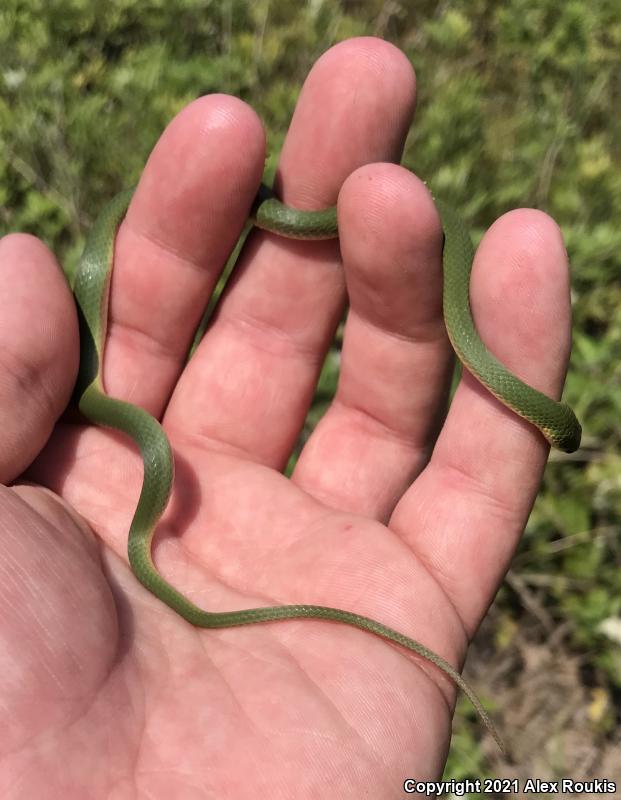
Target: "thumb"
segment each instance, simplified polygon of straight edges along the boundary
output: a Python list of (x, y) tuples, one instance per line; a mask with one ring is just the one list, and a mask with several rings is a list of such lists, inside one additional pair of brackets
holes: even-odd
[(76, 374), (79, 354), (78, 326), (75, 308), (68, 285), (53, 255), (37, 238), (23, 234), (12, 234), (0, 239), (0, 280), (4, 288), (0, 295), (0, 418), (2, 422), (2, 440), (0, 450), (0, 482), (10, 482), (27, 467), (46, 442), (56, 421), (68, 402)]

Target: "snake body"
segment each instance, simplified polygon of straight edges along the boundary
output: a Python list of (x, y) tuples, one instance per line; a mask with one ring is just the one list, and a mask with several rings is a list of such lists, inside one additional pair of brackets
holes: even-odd
[[(121, 431), (131, 438), (140, 450), (144, 466), (144, 476), (139, 499), (130, 527), (128, 542), (129, 563), (134, 574), (145, 587), (192, 625), (207, 628), (221, 628), (290, 619), (311, 618), (344, 623), (372, 633), (402, 646), (433, 663), (454, 681), (470, 700), (487, 728), (503, 750), (503, 744), (494, 726), (474, 692), (452, 665), (422, 644), (372, 619), (341, 609), (315, 605), (288, 605), (223, 612), (209, 612), (198, 607), (160, 576), (153, 563), (151, 549), (153, 533), (170, 497), (174, 472), (174, 460), (168, 439), (159, 422), (142, 408), (108, 396), (103, 388), (102, 367), (107, 324), (109, 289), (116, 232), (128, 208), (132, 191), (117, 196), (102, 213), (90, 232), (73, 284), (80, 322), (80, 367), (75, 393), (80, 411), (91, 423)], [(571, 452), (579, 446), (581, 431), (578, 421), (568, 406), (554, 401), (525, 384), (503, 367), (487, 350), (476, 332), (469, 305), (469, 283), (473, 249), (468, 232), (456, 212), (444, 203), (436, 201), (443, 225), (444, 315), (451, 343), (464, 366), (504, 404), (536, 426), (553, 446)], [(252, 221), (259, 227), (286, 237), (301, 239), (327, 239), (339, 236), (335, 208), (312, 212), (303, 212), (283, 206), (263, 185), (253, 206)]]

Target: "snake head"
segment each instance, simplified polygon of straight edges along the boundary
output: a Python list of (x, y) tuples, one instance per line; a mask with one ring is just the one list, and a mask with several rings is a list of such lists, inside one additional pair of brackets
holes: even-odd
[(546, 431), (546, 437), (552, 446), (566, 453), (573, 453), (579, 448), (581, 440), (582, 428), (572, 409), (562, 402), (561, 406), (563, 419), (561, 424), (553, 431)]

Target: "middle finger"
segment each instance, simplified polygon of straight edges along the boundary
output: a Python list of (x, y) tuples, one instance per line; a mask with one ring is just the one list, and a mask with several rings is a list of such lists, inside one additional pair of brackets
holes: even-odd
[[(188, 431), (186, 420), (194, 420), (189, 434), (218, 447), (280, 469), (285, 465), (305, 417), (322, 363), (345, 303), (345, 285), (336, 242), (308, 243), (286, 241), (279, 237), (258, 232), (249, 242), (211, 326), (178, 385), (166, 417), (167, 425)], [(300, 96), (281, 157), (277, 189), (286, 204), (303, 209), (322, 208), (335, 203), (341, 183), (355, 169), (364, 163), (399, 159), (413, 113), (416, 87), (410, 63), (398, 49), (380, 39), (362, 38), (341, 43), (322, 56), (311, 71)]]

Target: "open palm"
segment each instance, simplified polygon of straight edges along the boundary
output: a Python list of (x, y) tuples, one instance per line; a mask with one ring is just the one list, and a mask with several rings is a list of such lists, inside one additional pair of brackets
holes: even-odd
[[(534, 498), (548, 450), (541, 437), (465, 376), (443, 423), (452, 360), (441, 316), (441, 228), (425, 184), (390, 161), (398, 161), (414, 108), (414, 77), (404, 55), (383, 41), (360, 38), (340, 44), (318, 61), (306, 82), (281, 157), (278, 188), (286, 203), (308, 209), (339, 203), (340, 251), (337, 243), (294, 243), (254, 232), (209, 331), (189, 365), (183, 366), (192, 334), (249, 210), (264, 167), (264, 136), (252, 110), (234, 98), (215, 94), (192, 103), (169, 126), (150, 158), (117, 239), (105, 372), (107, 392), (143, 406), (162, 419), (175, 451), (176, 477), (173, 498), (155, 537), (155, 560), (162, 574), (202, 608), (224, 610), (288, 603), (328, 604), (370, 616), (416, 638), (458, 666), (510, 560)], [(6, 483), (24, 471), (29, 481), (2, 491), (0, 589), (2, 600), (0, 702), (6, 722), (0, 746), (0, 795), (4, 798), (318, 798), (401, 797), (405, 777), (434, 778), (441, 772), (448, 744), (454, 687), (435, 667), (369, 634), (333, 623), (299, 620), (216, 631), (195, 630), (139, 585), (126, 564), (127, 532), (143, 476), (139, 455), (122, 436), (68, 422), (55, 424), (75, 380), (78, 345), (73, 303), (50, 253), (33, 237), (14, 235), (0, 242), (0, 262), (14, 294), (2, 298), (4, 456), (0, 463)], [(569, 314), (566, 255), (556, 225), (542, 213), (525, 209), (507, 214), (490, 229), (478, 250), (473, 279), (473, 308), (484, 340), (508, 366), (542, 391), (559, 392), (568, 353)], [(305, 447), (290, 481), (282, 473), (300, 429), (346, 297), (350, 301), (337, 396)]]

